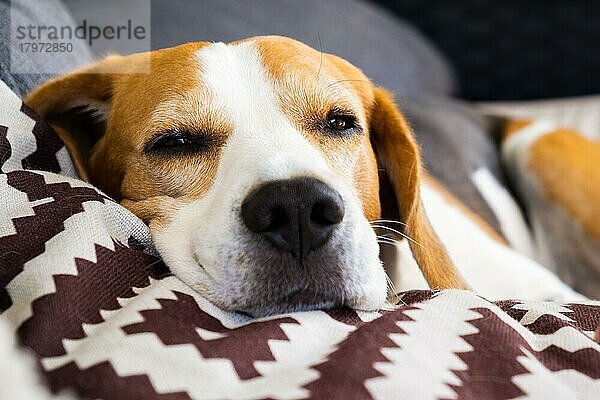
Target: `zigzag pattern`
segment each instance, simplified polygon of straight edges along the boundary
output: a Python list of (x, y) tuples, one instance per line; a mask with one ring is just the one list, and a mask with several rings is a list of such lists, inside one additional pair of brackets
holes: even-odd
[(50, 171), (72, 177), (77, 177), (69, 156), (65, 150), (62, 142), (47, 122), (41, 118), (6, 87), (4, 83), (0, 81), (0, 105), (2, 105), (2, 113), (0, 113), (0, 172), (6, 173), (12, 171), (22, 169)]
[(595, 399), (600, 391), (600, 347), (588, 337), (600, 322), (600, 303), (559, 304), (510, 300), (491, 303), (468, 291), (413, 291), (401, 294), (402, 306), (393, 311), (366, 313), (346, 309), (294, 313), (258, 320), (219, 309), (170, 274), (154, 254), (148, 228), (137, 218), (86, 183), (53, 173), (25, 171), (22, 167), (33, 167), (48, 171), (73, 171), (64, 149), (49, 127), (0, 84), (0, 174), (0, 309), (6, 309), (1, 316), (17, 334), (21, 344), (32, 350), (51, 390), (69, 389), (83, 398), (130, 399), (400, 399), (505, 399), (512, 398)]
[[(4, 287), (17, 275), (22, 271), (25, 263), (43, 253), (45, 249), (46, 242), (64, 229), (64, 221), (74, 215), (83, 211), (83, 203), (90, 201), (104, 202), (107, 198), (91, 188), (73, 188), (66, 182), (47, 185), (42, 175), (27, 171), (14, 171), (7, 174), (6, 184), (17, 190), (26, 194), (30, 202), (34, 202), (47, 199), (51, 201), (32, 206), (34, 214), (13, 219), (15, 234), (0, 237), (0, 247), (11, 250), (2, 258), (4, 266), (0, 272), (0, 285), (3, 289), (0, 293), (0, 303), (9, 305), (10, 301)], [(47, 227), (40, 231), (39, 227)], [(11, 202), (6, 200), (5, 204)]]
[(32, 129), (32, 133), (35, 139), (36, 146), (34, 151), (21, 161), (23, 169), (38, 170), (42, 169), (46, 171), (58, 173), (61, 172), (61, 166), (57, 157), (58, 151), (65, 147), (63, 143), (46, 121), (35, 117), (36, 113), (25, 104), (21, 104), (20, 112), (32, 119), (35, 123)]
[[(398, 333), (402, 334), (406, 333), (397, 325), (397, 321), (410, 320), (404, 309), (387, 313), (368, 324), (361, 325), (343, 341), (337, 345), (337, 350), (327, 356), (327, 360), (314, 367), (320, 374), (320, 378), (305, 386), (311, 393), (310, 399), (339, 398), (359, 398), (368, 399), (372, 398), (364, 384), (366, 380), (384, 375), (373, 366), (378, 362), (388, 362), (389, 360), (383, 353), (383, 349), (396, 347), (396, 343), (389, 338), (390, 334)], [(362, 368), (347, 368), (360, 358), (364, 363)], [(336, 387), (329, 382), (344, 382), (344, 386)]]
[(9, 160), (12, 154), (12, 150), (9, 141), (7, 137), (8, 131), (8, 127), (0, 125), (0, 173), (5, 173), (2, 169), (7, 160)]
[[(114, 242), (114, 251), (96, 244), (97, 261), (93, 262), (83, 259), (75, 259), (77, 275), (54, 275), (55, 292), (37, 298), (32, 304), (33, 315), (20, 326), (18, 333), (19, 337), (23, 338), (22, 342), (43, 357), (51, 357), (66, 354), (62, 344), (63, 339), (79, 339), (86, 336), (81, 323), (97, 324), (102, 322), (101, 310), (117, 310), (120, 306), (118, 299), (134, 297), (135, 293), (132, 288), (142, 288), (150, 285), (150, 277), (158, 277), (167, 273), (163, 263), (149, 255)], [(48, 320), (52, 321), (52, 326), (48, 327)]]
[[(202, 311), (192, 297), (183, 293), (175, 292), (176, 300), (164, 299), (158, 300), (162, 307), (157, 310), (147, 310), (141, 312), (145, 322), (130, 325), (122, 328), (127, 334), (150, 332), (156, 334), (165, 345), (193, 344), (204, 358), (221, 358), (231, 360), (238, 374), (241, 379), (251, 379), (260, 375), (253, 365), (257, 361), (275, 361), (267, 342), (274, 340), (287, 340), (287, 337), (280, 327), (282, 323), (298, 324), (296, 320), (289, 318), (270, 319), (242, 326), (233, 330), (225, 328), (219, 320)], [(215, 334), (205, 339), (199, 334), (198, 329)]]

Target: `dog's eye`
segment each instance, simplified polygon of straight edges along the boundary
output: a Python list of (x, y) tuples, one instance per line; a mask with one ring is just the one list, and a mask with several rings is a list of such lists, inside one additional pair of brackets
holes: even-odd
[(172, 137), (165, 137), (160, 139), (152, 146), (156, 149), (158, 147), (165, 148), (169, 148), (188, 145), (191, 145), (195, 143), (194, 139), (190, 137), (178, 136)]
[(333, 114), (328, 116), (326, 123), (327, 129), (334, 131), (340, 132), (347, 131), (351, 129), (357, 128), (357, 123), (355, 117), (349, 115), (337, 114)]
[(147, 145), (144, 152), (151, 154), (185, 154), (202, 152), (210, 148), (213, 141), (212, 137), (209, 135), (202, 135), (185, 132), (173, 132), (169, 133), (163, 134), (151, 140)]

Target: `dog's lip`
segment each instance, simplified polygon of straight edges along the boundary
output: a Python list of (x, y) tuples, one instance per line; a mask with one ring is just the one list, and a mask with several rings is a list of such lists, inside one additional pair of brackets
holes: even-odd
[(253, 308), (249, 309), (247, 308), (234, 310), (237, 312), (252, 318), (260, 318), (296, 312), (304, 312), (318, 310), (327, 310), (342, 306), (338, 302), (328, 301), (322, 301), (324, 302), (319, 302), (303, 304), (275, 305), (258, 309)]
[(279, 314), (284, 314), (293, 312), (329, 309), (345, 305), (343, 296), (335, 296), (331, 294), (324, 296), (312, 287), (308, 287), (304, 286), (295, 288), (262, 303), (245, 304), (243, 307), (236, 307), (235, 311), (255, 318)]

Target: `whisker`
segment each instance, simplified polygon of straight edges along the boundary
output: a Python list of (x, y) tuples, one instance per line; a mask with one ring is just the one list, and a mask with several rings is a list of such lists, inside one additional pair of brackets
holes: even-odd
[(390, 227), (384, 225), (376, 224), (374, 224), (370, 225), (374, 228), (378, 228), (387, 230), (397, 234), (401, 236), (406, 237), (406, 235), (402, 232)]
[(386, 272), (384, 272), (389, 289), (393, 295), (396, 299), (396, 304), (401, 300), (397, 293), (397, 291), (393, 282), (389, 276)]
[(346, 79), (344, 80), (339, 80), (335, 82), (330, 83), (327, 87), (328, 88), (336, 84), (347, 82), (360, 82), (370, 84), (372, 83), (366, 80), (352, 79)]
[(418, 245), (422, 247), (424, 247), (424, 246), (409, 236), (395, 229), (382, 225), (372, 225), (373, 228), (376, 228), (385, 229), (395, 233)]
[(383, 236), (377, 236), (377, 241), (383, 243), (398, 244), (401, 242), (399, 241), (389, 237)]
[(393, 238), (395, 237), (387, 236), (389, 234), (383, 233), (385, 234), (376, 235), (376, 237), (379, 241), (379, 239), (389, 241), (396, 243), (401, 243), (400, 240)]
[(317, 77), (317, 81), (319, 78), (321, 73), (323, 62), (323, 47), (321, 38), (320, 31), (319, 27), (317, 25), (317, 33), (319, 45), (319, 50), (320, 56), (319, 67)]
[[(144, 266), (144, 270), (150, 274), (157, 271), (153, 268), (157, 265), (165, 262), (161, 259), (159, 259), (146, 266)], [(161, 279), (165, 277), (173, 275), (172, 274), (172, 273), (167, 267), (167, 271), (165, 271), (157, 276), (156, 279)]]
[(377, 220), (370, 221), (370, 224), (377, 223), (385, 222), (389, 223), (393, 223), (405, 226), (406, 227), (408, 226), (404, 223), (399, 221), (384, 219), (379, 219)]

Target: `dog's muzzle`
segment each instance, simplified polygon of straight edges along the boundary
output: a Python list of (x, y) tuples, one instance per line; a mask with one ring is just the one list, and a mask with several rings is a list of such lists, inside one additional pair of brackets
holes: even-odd
[(325, 244), (332, 233), (343, 220), (345, 210), (343, 200), (339, 193), (323, 182), (314, 178), (302, 177), (291, 179), (273, 181), (262, 185), (252, 191), (242, 203), (242, 218), (245, 224), (250, 231), (263, 237), (281, 251), (290, 253), (301, 265), (312, 252)]

